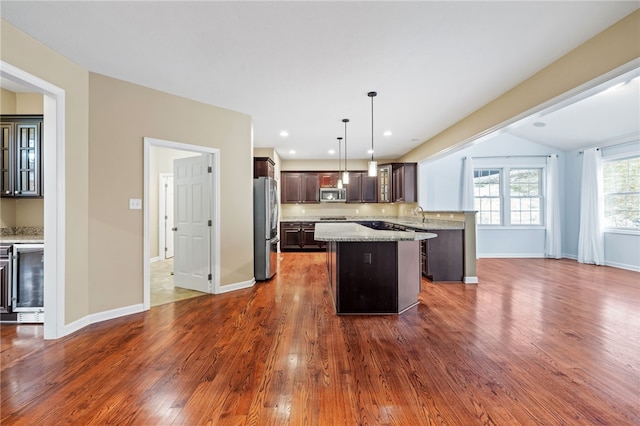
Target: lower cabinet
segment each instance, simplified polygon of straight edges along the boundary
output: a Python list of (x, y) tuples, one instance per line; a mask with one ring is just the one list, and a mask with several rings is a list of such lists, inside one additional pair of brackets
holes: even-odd
[(462, 281), (464, 273), (464, 230), (428, 230), (428, 232), (436, 233), (438, 237), (421, 241), (421, 269), (423, 275), (433, 281)]
[(315, 240), (315, 223), (311, 222), (281, 222), (280, 235), (281, 241), (280, 248), (284, 251), (303, 251), (307, 250), (311, 251), (316, 250), (322, 250), (326, 247), (324, 242)]

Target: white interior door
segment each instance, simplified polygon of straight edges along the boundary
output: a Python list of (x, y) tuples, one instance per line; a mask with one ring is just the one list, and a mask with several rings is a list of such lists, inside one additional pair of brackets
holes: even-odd
[(210, 155), (202, 155), (191, 157), (174, 160), (174, 286), (205, 292), (211, 292), (210, 286), (211, 278), (211, 219), (210, 196), (211, 192), (210, 161)]
[(174, 180), (172, 175), (165, 175), (163, 184), (164, 196), (164, 233), (165, 237), (164, 244), (164, 258), (167, 259), (174, 257), (174, 237), (172, 229), (174, 228)]

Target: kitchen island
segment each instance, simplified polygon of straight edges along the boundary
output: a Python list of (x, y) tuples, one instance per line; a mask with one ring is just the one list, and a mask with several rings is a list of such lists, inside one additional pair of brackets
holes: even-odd
[(422, 232), (382, 230), (373, 229), (358, 223), (322, 223), (315, 224), (315, 240), (327, 242), (327, 266), (330, 286), (337, 314), (399, 314), (416, 305), (420, 289), (421, 277), (419, 241), (437, 237), (437, 234)]

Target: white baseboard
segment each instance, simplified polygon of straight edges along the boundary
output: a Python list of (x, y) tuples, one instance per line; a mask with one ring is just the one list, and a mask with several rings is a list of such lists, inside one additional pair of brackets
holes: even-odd
[(545, 258), (545, 254), (535, 253), (480, 253), (476, 255), (478, 259), (483, 258)]
[(64, 330), (64, 336), (71, 334), (89, 325), (100, 322), (132, 314), (139, 313), (144, 311), (142, 304), (133, 305), (88, 315), (69, 324), (65, 325)]
[(640, 272), (640, 267), (637, 265), (631, 265), (623, 264), (615, 262), (607, 262), (605, 259), (605, 266), (615, 267), (617, 268), (634, 271), (636, 272)]
[(254, 278), (250, 280), (226, 285), (221, 285), (217, 294), (220, 294), (238, 290), (252, 287), (256, 282)]
[(464, 276), (463, 278), (463, 282), (466, 284), (478, 284), (479, 282), (478, 277), (476, 276)]

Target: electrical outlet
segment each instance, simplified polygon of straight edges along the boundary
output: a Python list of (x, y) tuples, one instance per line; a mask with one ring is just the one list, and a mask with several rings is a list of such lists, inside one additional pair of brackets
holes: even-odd
[(358, 214), (359, 213), (359, 209), (355, 209), (355, 213)]
[(140, 199), (129, 199), (129, 209), (132, 210), (138, 210), (142, 209), (142, 200)]
[(372, 262), (372, 258), (371, 253), (364, 253), (364, 263), (367, 264), (371, 264)]

